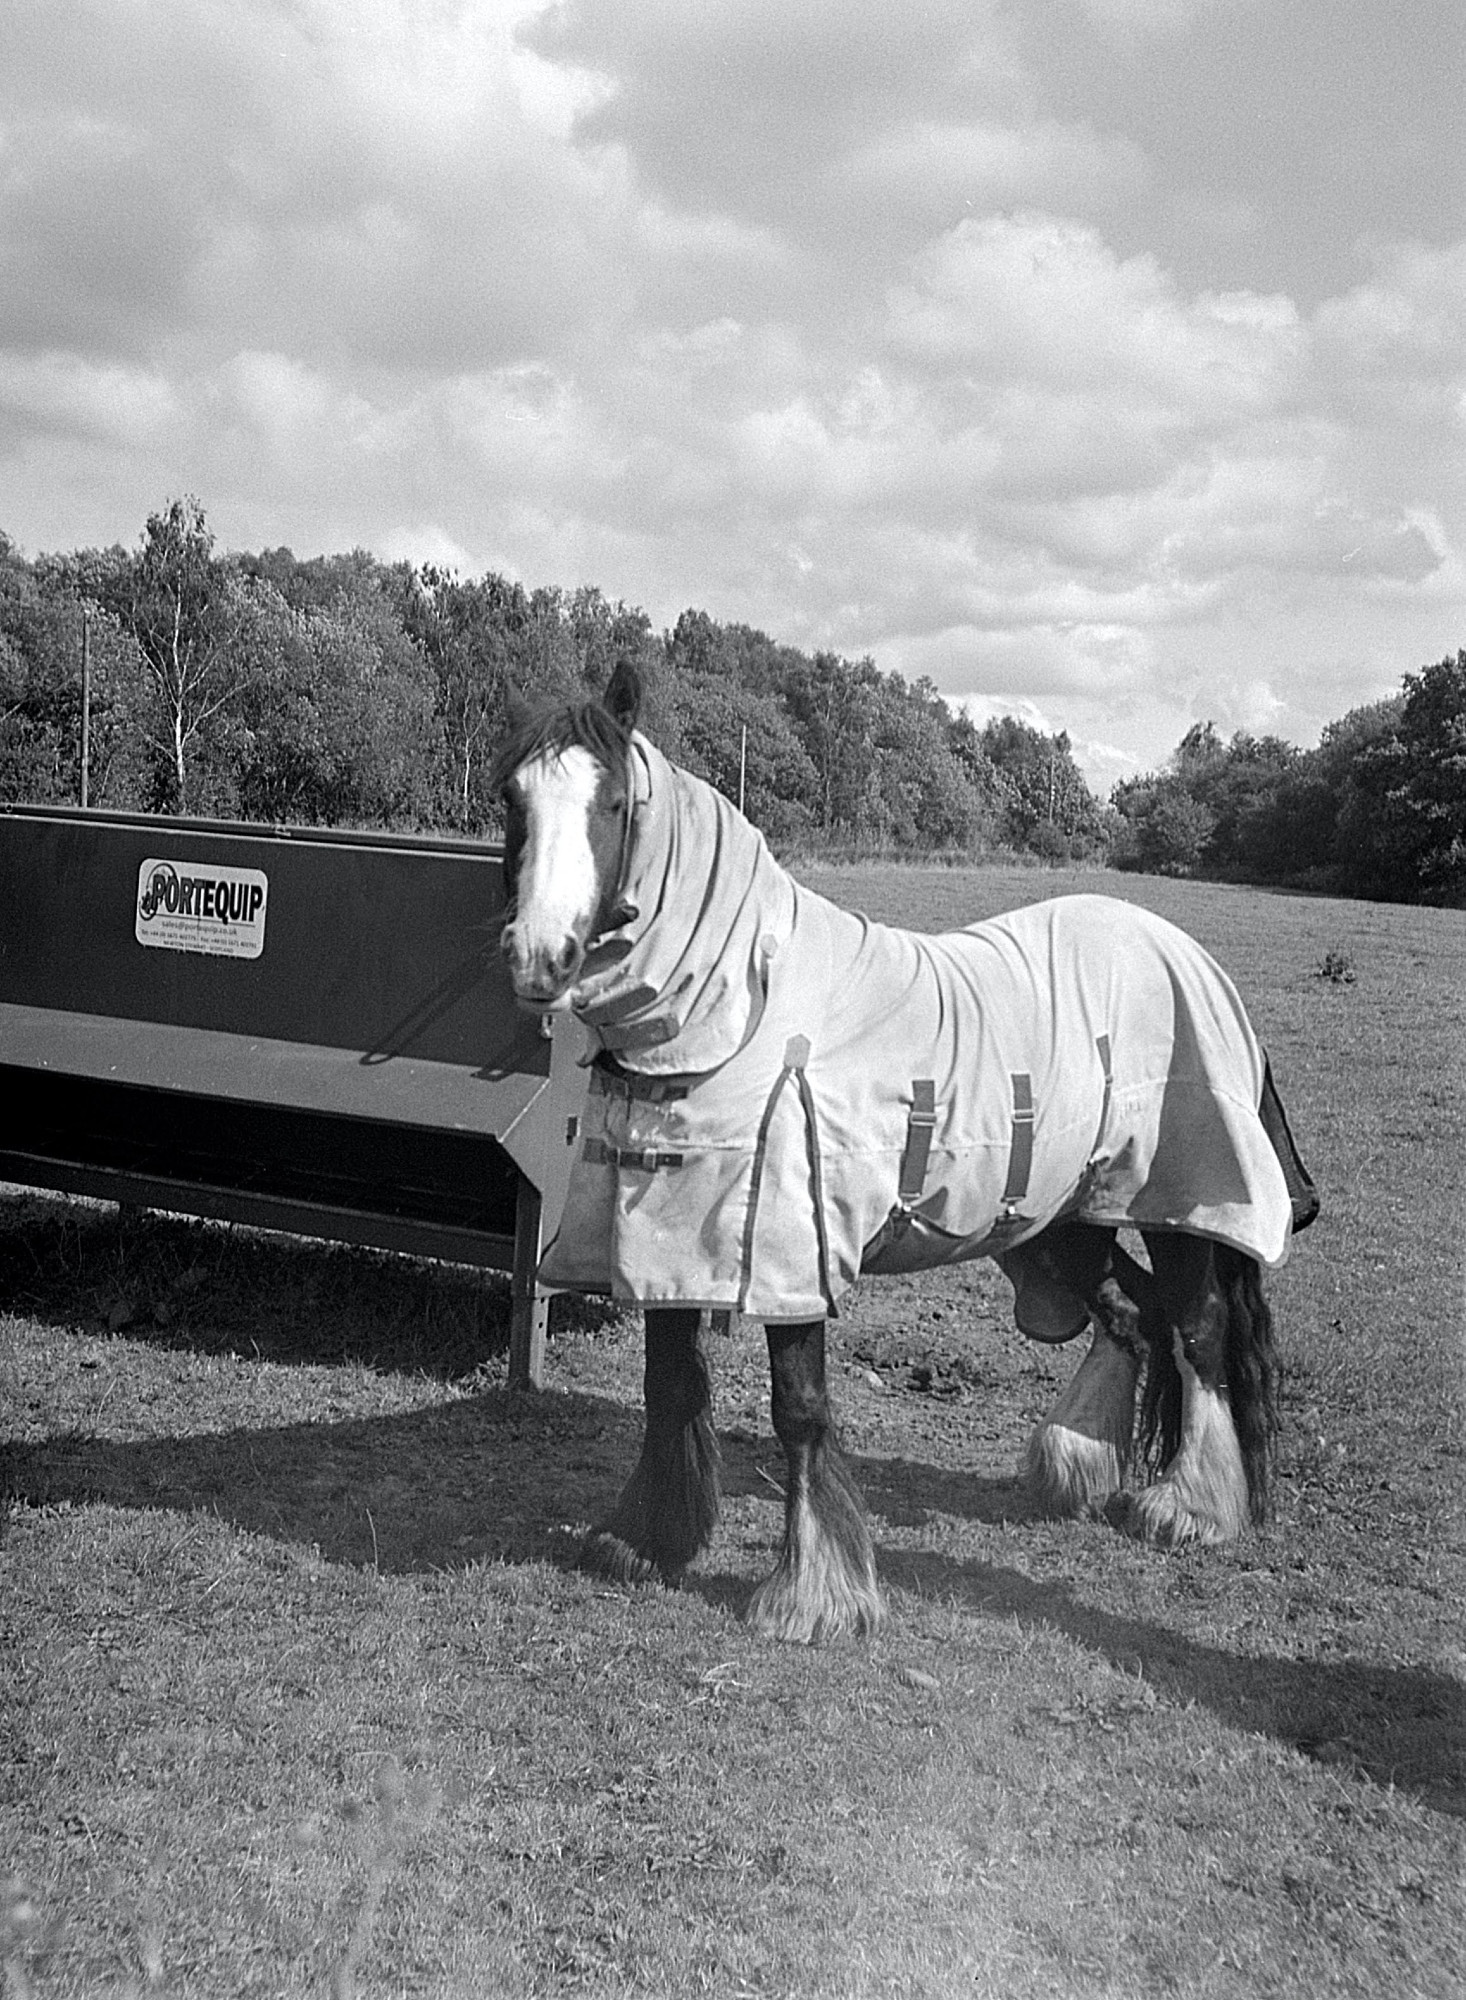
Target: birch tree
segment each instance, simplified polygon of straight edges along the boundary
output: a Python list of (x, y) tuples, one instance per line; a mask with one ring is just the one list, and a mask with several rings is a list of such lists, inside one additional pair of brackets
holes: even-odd
[(197, 805), (196, 761), (202, 742), (228, 722), (251, 673), (238, 645), (248, 610), (246, 584), (230, 564), (214, 554), (214, 539), (199, 502), (190, 496), (172, 500), (164, 511), (149, 516), (140, 548), (128, 567), (124, 614), (134, 634), (153, 698), (152, 736), (164, 779), (159, 803), (182, 815)]

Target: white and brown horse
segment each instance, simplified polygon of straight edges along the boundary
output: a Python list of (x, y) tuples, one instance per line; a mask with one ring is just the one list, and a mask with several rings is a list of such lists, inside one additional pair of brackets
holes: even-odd
[[(1277, 1418), (1273, 1330), (1260, 1279), (1318, 1207), (1242, 1005), (1222, 971), (1183, 933), (1123, 901), (1068, 897), (936, 939), (870, 924), (799, 887), (722, 795), (663, 759), (636, 729), (640, 683), (623, 665), (603, 697), (519, 715), (494, 767), (506, 817), (506, 958), (522, 1005), (577, 1015), (592, 1047), (590, 1092), (563, 1220), (541, 1272), (547, 1284), (622, 1297), (644, 1307), (646, 1427), (640, 1463), (583, 1554), (588, 1565), (624, 1578), (675, 1577), (710, 1540), (718, 1512), (718, 1464), (700, 1312), (736, 1309), (766, 1322), (774, 1422), (788, 1465), (784, 1549), (747, 1613), (758, 1630), (800, 1642), (874, 1630), (883, 1609), (863, 1508), (837, 1442), (825, 1373), (825, 1323), (854, 1277), (992, 1255), (1013, 1282), (1019, 1330), (1050, 1342), (1094, 1329), (1088, 1354), (1027, 1447), (1023, 1474), (1037, 1501), (1059, 1515), (1102, 1510), (1156, 1545), (1224, 1542), (1265, 1516)], [(1122, 1225), (1139, 1232), (1149, 1268), (1117, 1241)], [(1132, 1457), (1151, 1475), (1126, 1492)]]

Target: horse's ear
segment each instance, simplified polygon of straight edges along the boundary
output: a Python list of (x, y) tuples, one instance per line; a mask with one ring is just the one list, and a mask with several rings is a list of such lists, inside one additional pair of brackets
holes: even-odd
[(507, 730), (515, 732), (531, 713), (531, 705), (519, 689), (511, 685), (506, 691), (504, 701), (504, 719)]
[(643, 689), (639, 671), (631, 660), (623, 655), (616, 663), (602, 699), (603, 705), (617, 723), (629, 733), (635, 727), (640, 708)]

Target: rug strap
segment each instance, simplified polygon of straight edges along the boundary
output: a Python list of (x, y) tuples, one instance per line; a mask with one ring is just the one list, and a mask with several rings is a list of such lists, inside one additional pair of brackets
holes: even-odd
[(1104, 1083), (1101, 1112), (1092, 1153), (1097, 1154), (1102, 1143), (1109, 1119), (1113, 1089), (1112, 1055), (1110, 1038), (1107, 1033), (1096, 1037), (1096, 1047), (1103, 1073)]
[(935, 1079), (919, 1078), (912, 1082), (913, 1099), (908, 1114), (906, 1139), (899, 1172), (898, 1201), (903, 1208), (912, 1208), (920, 1198), (924, 1190), (936, 1121)]
[(601, 1051), (591, 1060), (592, 1086), (603, 1094), (619, 1096), (629, 1102), (667, 1103), (685, 1100), (691, 1086), (685, 1081), (635, 1073), (622, 1068), (608, 1051)]
[(1031, 1077), (1029, 1073), (1011, 1072), (1013, 1103), (1012, 1128), (1008, 1174), (1001, 1201), (1002, 1209), (1011, 1216), (1017, 1210), (1028, 1190), (1033, 1158), (1035, 1112)]
[(771, 1090), (759, 1125), (751, 1174), (744, 1234), (741, 1281), (738, 1311), (745, 1311), (752, 1270), (754, 1238), (770, 1128), (780, 1098), (790, 1079), (794, 1077), (805, 1118), (807, 1151), (810, 1169), (820, 1282), (829, 1317), (839, 1316), (830, 1281), (830, 1266), (818, 1124), (812, 1091), (805, 1072), (812, 1048), (807, 1036), (791, 1036), (786, 1046), (783, 1066)]
[(826, 1302), (828, 1316), (837, 1317), (837, 1309), (830, 1278), (830, 1260), (817, 1115), (812, 1091), (802, 1064), (796, 1072), (798, 1087), (806, 1119), (806, 1134), (813, 1198), (821, 1289)]
[(589, 1138), (585, 1142), (581, 1157), (590, 1165), (609, 1165), (615, 1168), (651, 1172), (663, 1169), (682, 1167), (685, 1157), (683, 1153), (652, 1149), (622, 1148), (598, 1138)]
[(1081, 1208), (1088, 1202), (1109, 1162), (1104, 1147), (1109, 1124), (1113, 1094), (1113, 1068), (1110, 1037), (1107, 1033), (1097, 1036), (1095, 1044), (1103, 1075), (1103, 1090), (1101, 1108), (1093, 1142), (1074, 1196), (1075, 1206)]

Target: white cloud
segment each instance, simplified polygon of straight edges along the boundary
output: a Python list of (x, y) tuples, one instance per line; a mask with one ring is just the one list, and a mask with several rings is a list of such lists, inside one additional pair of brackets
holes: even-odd
[(17, 354), (0, 351), (0, 439), (7, 431), (142, 448), (165, 433), (177, 415), (177, 399), (168, 381), (156, 372), (107, 363), (97, 364), (68, 353)]
[(369, 435), (372, 415), (369, 404), (360, 396), (340, 390), (331, 378), (286, 355), (249, 350), (239, 353), (219, 369), (212, 385), (227, 418), (252, 434), (282, 468), (317, 456), (323, 451), (338, 452), (343, 444), (364, 442)]
[(1168, 35), (1183, 32), (1204, 16), (1228, 7), (1243, 7), (1264, 4), (1264, 0), (1079, 0), (1083, 11), (1104, 27), (1154, 35)]
[[(198, 491), (225, 542), (370, 547), (545, 581), (592, 581), (668, 623), (688, 603), (1002, 703), (1035, 702), (1077, 738), (1156, 762), (1201, 708), (1230, 729), (1270, 717), (1301, 736), (1460, 641), (1466, 616), (1466, 247), (1375, 242), (1360, 277), (1315, 306), (1299, 290), (1188, 278), (1142, 232), (1154, 213), (1209, 215), (1208, 242), (1245, 237), (1256, 183), (1241, 175), (1159, 186), (1157, 159), (1078, 82), (1052, 95), (1025, 8), (919, 0), (899, 14), (864, 4), (630, 0), (615, 9), (529, 0), (183, 0), (163, 11), (92, 0), (14, 0), (0, 89), (0, 524), (34, 547), (130, 537), (169, 492)], [(1187, 0), (1091, 0), (1113, 30), (1205, 26)], [(1204, 81), (1180, 61), (1181, 35), (1157, 35), (1144, 56), (1181, 119)]]
[(565, 140), (574, 113), (595, 98), (594, 86), (555, 72), (513, 37), (527, 7), (312, 0), (257, 7), (193, 0), (162, 10), (129, 9), (125, 26), (102, 1), (41, 8), (21, 0), (21, 33), (7, 46), (7, 145), (0, 158), (1, 342), (60, 344), (125, 339), (138, 349), (184, 326), (223, 345), (418, 367), (487, 365), (536, 353), (546, 341), (625, 310), (617, 269), (618, 237), (631, 225), (613, 167), (580, 156)]
[(468, 550), (436, 521), (427, 520), (393, 525), (384, 531), (379, 552), (387, 561), (406, 561), (416, 566), (430, 564), (447, 571), (469, 576), (474, 570), (473, 558)]
[(1117, 259), (1095, 230), (1059, 218), (1033, 214), (961, 222), (920, 254), (914, 281), (895, 285), (890, 296), (889, 337), (893, 348), (917, 364), (1004, 386), (1023, 381), (1097, 392), (1111, 402), (1144, 399), (1149, 405), (1215, 421), (1272, 407), (1286, 394), (1300, 357), (1298, 319), (1286, 300), (1206, 294), (1186, 300), (1149, 255)]
[(1140, 150), (1122, 138), (1101, 138), (1089, 128), (1039, 120), (1022, 125), (915, 120), (882, 128), (843, 157), (829, 170), (847, 192), (859, 196), (875, 193), (896, 194), (913, 203), (964, 201), (970, 206), (1036, 201), (1047, 191), (1072, 197), (1081, 187), (1092, 193), (1099, 182), (1107, 194), (1117, 194), (1146, 177)]

